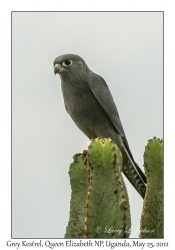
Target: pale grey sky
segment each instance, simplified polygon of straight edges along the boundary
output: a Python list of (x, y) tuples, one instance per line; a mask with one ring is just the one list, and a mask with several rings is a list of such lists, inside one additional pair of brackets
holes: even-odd
[[(75, 125), (65, 110), (62, 96), (59, 76), (53, 73), (53, 60), (60, 55), (70, 53), (77, 54), (83, 58), (90, 69), (104, 78), (113, 94), (132, 153), (139, 166), (143, 167), (143, 152), (148, 140), (154, 136), (162, 138), (163, 134), (163, 12), (157, 12), (32, 12), (14, 12), (12, 16), (12, 185), (12, 237), (17, 238), (63, 238), (69, 217), (70, 196), (71, 192), (68, 171), (73, 155), (87, 148), (89, 144), (89, 140)], [(131, 237), (135, 238), (139, 236), (135, 231), (139, 227), (142, 204), (142, 199), (126, 180), (130, 200), (132, 221), (132, 232)]]

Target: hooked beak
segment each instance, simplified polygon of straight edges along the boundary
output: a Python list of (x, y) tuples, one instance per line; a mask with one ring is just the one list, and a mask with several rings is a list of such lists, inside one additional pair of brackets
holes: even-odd
[(55, 64), (54, 67), (54, 73), (55, 75), (60, 72), (61, 66), (60, 64)]
[(64, 72), (69, 70), (62, 67), (61, 66), (61, 65), (57, 63), (57, 64), (54, 65), (54, 71), (55, 75), (58, 73)]

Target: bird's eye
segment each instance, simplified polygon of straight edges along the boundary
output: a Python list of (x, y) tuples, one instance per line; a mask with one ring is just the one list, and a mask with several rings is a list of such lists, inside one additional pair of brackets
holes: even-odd
[(63, 67), (64, 66), (68, 66), (72, 65), (73, 61), (69, 59), (66, 59), (66, 60), (62, 62)]

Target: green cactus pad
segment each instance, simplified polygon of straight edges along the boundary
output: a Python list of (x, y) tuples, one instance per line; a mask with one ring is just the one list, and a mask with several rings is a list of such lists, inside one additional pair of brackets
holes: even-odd
[(87, 167), (84, 163), (85, 157), (82, 153), (82, 155), (78, 156), (75, 157), (76, 160), (70, 165), (69, 173), (70, 177), (70, 182), (72, 190), (71, 196), (70, 209), (70, 216), (68, 224), (66, 231), (65, 238), (85, 238), (84, 231), (84, 212), (85, 200), (87, 195), (88, 185), (87, 179), (88, 175), (87, 171)]
[(121, 174), (122, 164), (122, 156), (117, 146), (109, 139), (96, 139), (92, 141), (89, 147), (87, 160), (89, 177), (88, 193), (86, 198), (85, 215), (85, 234), (87, 238), (126, 238), (130, 236), (124, 229), (131, 226), (129, 204), (128, 197), (125, 185)]
[(141, 217), (140, 238), (163, 238), (163, 141), (158, 139), (154, 137), (151, 141), (150, 139), (145, 149), (144, 158), (144, 166), (147, 179), (147, 187), (143, 205), (143, 208)]
[(69, 173), (70, 175), (70, 181), (72, 190), (70, 208), (70, 219), (66, 231), (65, 238), (129, 238), (129, 233), (126, 229), (131, 227), (130, 210), (128, 196), (121, 172), (122, 168), (122, 156), (117, 146), (109, 139), (96, 139), (91, 142), (87, 153), (88, 156), (76, 154), (74, 163), (71, 164)]

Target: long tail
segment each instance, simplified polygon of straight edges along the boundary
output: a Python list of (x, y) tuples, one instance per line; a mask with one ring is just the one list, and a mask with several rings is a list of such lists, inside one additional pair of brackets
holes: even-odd
[(133, 160), (129, 154), (126, 148), (124, 147), (126, 155), (125, 154), (125, 158), (123, 162), (123, 166), (122, 170), (126, 177), (137, 191), (141, 196), (143, 198), (144, 198), (146, 190), (146, 184), (145, 186), (146, 180), (146, 178), (144, 174), (135, 161), (133, 161)]

